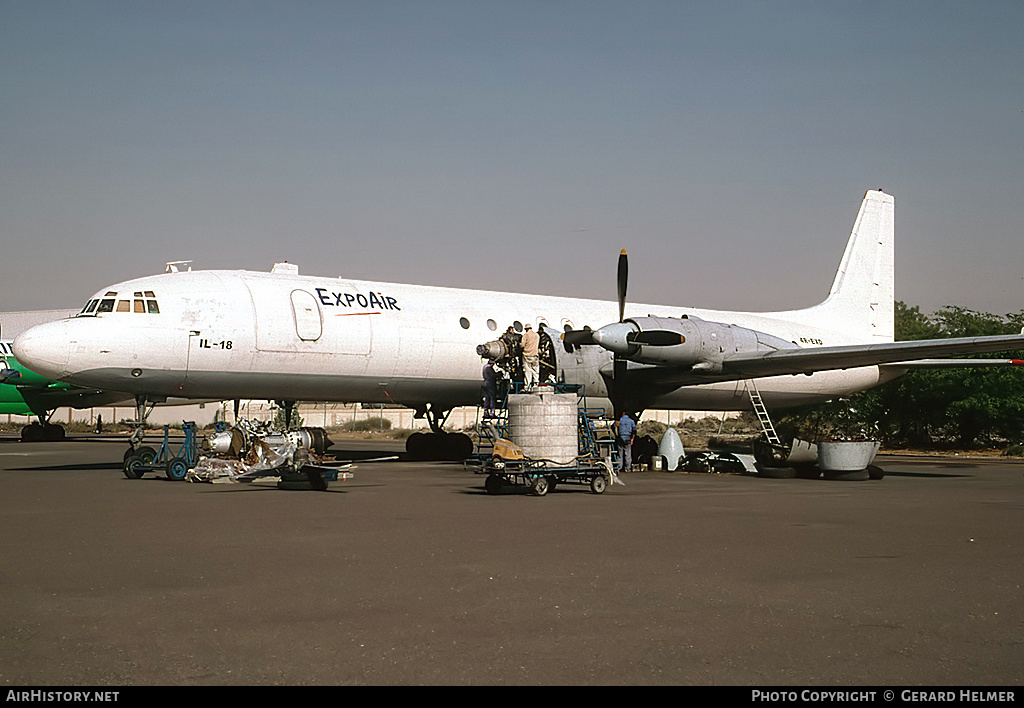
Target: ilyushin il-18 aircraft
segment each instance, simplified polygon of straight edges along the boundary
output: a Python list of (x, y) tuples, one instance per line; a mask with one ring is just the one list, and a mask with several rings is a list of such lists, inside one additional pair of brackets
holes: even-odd
[(633, 304), (626, 301), (627, 262), (624, 252), (619, 258), (618, 301), (600, 301), (300, 275), (295, 264), (277, 264), (271, 272), (228, 270), (180, 270), (121, 282), (97, 291), (76, 316), (28, 329), (13, 342), (17, 359), (42, 375), (92, 388), (131, 392), (141, 401), (173, 396), (212, 399), (253, 398), (294, 402), (299, 400), (401, 404), (418, 410), (438, 432), (452, 407), (480, 403), (481, 358), (501, 354), (500, 332), (530, 324), (541, 333), (542, 379), (583, 386), (588, 401), (620, 412), (653, 409), (736, 410), (749, 408), (748, 385), (755, 388), (768, 409), (839, 398), (889, 381), (914, 366), (931, 364), (922, 358), (1024, 349), (1024, 335), (894, 342), (894, 198), (880, 191), (868, 191), (865, 196), (829, 294), (821, 303), (806, 309), (774, 312), (731, 312), (666, 305)]

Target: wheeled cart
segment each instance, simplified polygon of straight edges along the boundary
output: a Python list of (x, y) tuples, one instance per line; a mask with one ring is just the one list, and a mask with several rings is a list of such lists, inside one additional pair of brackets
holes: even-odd
[(615, 480), (610, 462), (606, 459), (592, 458), (577, 458), (572, 465), (553, 466), (550, 461), (525, 459), (508, 460), (495, 456), (482, 465), (477, 473), (486, 474), (485, 487), (488, 494), (499, 494), (509, 488), (527, 489), (533, 496), (544, 496), (559, 484), (567, 483), (585, 485), (595, 494), (602, 494)]
[(169, 442), (169, 426), (164, 426), (164, 435), (162, 443), (158, 448), (144, 447), (128, 451), (123, 464), (123, 474), (130, 479), (140, 479), (148, 472), (164, 472), (168, 480), (179, 481), (184, 480), (189, 469), (195, 465), (199, 458), (197, 443), (197, 427), (194, 422), (186, 421), (182, 427), (186, 438), (176, 453)]

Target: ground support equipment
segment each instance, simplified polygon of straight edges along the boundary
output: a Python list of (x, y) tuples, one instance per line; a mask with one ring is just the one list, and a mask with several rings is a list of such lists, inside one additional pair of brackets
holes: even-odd
[(163, 471), (169, 480), (178, 481), (184, 480), (190, 468), (195, 466), (199, 459), (199, 453), (197, 445), (197, 428), (195, 422), (187, 421), (183, 423), (185, 440), (176, 452), (169, 441), (169, 426), (164, 426), (164, 438), (159, 448), (141, 447), (124, 459), (123, 472), (128, 479), (140, 479), (148, 472)]
[[(485, 488), (489, 494), (498, 494), (508, 489), (525, 489), (535, 496), (544, 496), (559, 484), (568, 483), (586, 485), (594, 494), (602, 494), (609, 485), (620, 481), (614, 474), (618, 455), (614, 438), (614, 422), (606, 418), (603, 409), (586, 408), (585, 399), (581, 394), (578, 409), (578, 425), (579, 455), (568, 463), (526, 458), (518, 447), (506, 439), (500, 438), (492, 443), (490, 456), (480, 459), (476, 474), (486, 474)], [(578, 387), (572, 391), (579, 393)]]
[(558, 465), (548, 460), (534, 460), (526, 458), (508, 460), (496, 456), (484, 462), (476, 473), (486, 475), (485, 488), (489, 494), (498, 494), (510, 489), (528, 490), (533, 496), (544, 496), (560, 484), (569, 483), (587, 485), (594, 494), (602, 494), (614, 480), (611, 461), (607, 459), (587, 458), (580, 457), (569, 465)]

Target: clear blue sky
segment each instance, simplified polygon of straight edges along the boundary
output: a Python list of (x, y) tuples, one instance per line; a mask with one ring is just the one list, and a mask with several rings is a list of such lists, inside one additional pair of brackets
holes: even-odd
[(3, 0), (0, 17), (0, 311), (75, 306), (110, 282), (161, 271), (168, 260), (193, 259), (196, 267), (266, 269), (276, 260), (293, 261), (309, 274), (614, 299), (615, 258), (623, 246), (631, 253), (631, 301), (749, 310), (781, 309), (814, 304), (826, 294), (864, 191), (879, 187), (896, 196), (897, 297), (928, 312), (950, 303), (999, 314), (1024, 310), (1024, 2), (701, 2), (634, 0), (265, 1)]

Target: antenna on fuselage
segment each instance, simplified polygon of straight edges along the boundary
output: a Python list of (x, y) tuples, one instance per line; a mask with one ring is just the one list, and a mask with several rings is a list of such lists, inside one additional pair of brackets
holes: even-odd
[(185, 260), (181, 261), (166, 262), (165, 273), (175, 273), (185, 271), (191, 272), (192, 268), (191, 265), (193, 261), (191, 260)]

